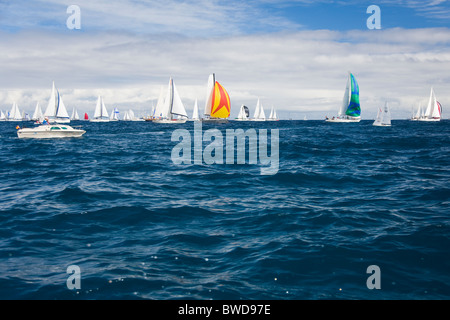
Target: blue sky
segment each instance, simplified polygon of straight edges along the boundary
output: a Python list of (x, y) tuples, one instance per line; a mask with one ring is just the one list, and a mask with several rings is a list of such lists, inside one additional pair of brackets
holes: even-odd
[[(2, 76), (0, 80), (0, 109), (6, 110), (15, 101), (24, 108), (32, 111), (37, 101), (46, 106), (53, 79), (69, 109), (74, 105), (82, 111), (93, 110), (98, 94), (102, 94), (108, 107), (121, 106), (134, 108), (143, 112), (156, 102), (161, 87), (172, 76), (189, 113), (196, 98), (201, 106), (208, 74), (213, 72), (231, 95), (233, 117), (242, 103), (252, 107), (259, 97), (266, 109), (275, 106), (281, 116), (319, 118), (336, 113), (342, 97), (348, 70), (354, 73), (360, 85), (363, 116), (372, 117), (385, 100), (389, 100), (394, 117), (405, 117), (427, 99), (432, 85), (445, 111), (450, 102), (450, 75), (442, 70), (450, 70), (450, 1), (435, 0), (421, 1), (356, 1), (308, 0), (286, 1), (271, 0), (253, 1), (177, 0), (155, 1), (123, 0), (80, 0), (76, 1), (44, 0), (1, 0), (0, 5), (0, 61)], [(81, 30), (70, 30), (66, 27), (67, 7), (75, 3), (81, 8)], [(374, 4), (381, 8), (381, 30), (367, 30), (367, 7)]]
[[(392, 1), (388, 0), (372, 1), (310, 1), (306, 0), (292, 1), (276, 1), (272, 0), (252, 1), (238, 1), (234, 0), (224, 1), (139, 1), (133, 0), (91, 1), (81, 0), (73, 2), (50, 0), (3, 0), (0, 4), (0, 30), (12, 32), (38, 28), (47, 30), (64, 31), (65, 23), (68, 16), (65, 11), (69, 4), (77, 4), (81, 8), (83, 21), (82, 32), (105, 30), (122, 30), (141, 33), (170, 32), (196, 36), (206, 36), (218, 34), (248, 34), (284, 31), (325, 29), (341, 31), (366, 28), (366, 19), (371, 15), (366, 13), (367, 7), (374, 4), (381, 8), (382, 18), (382, 28), (428, 28), (449, 26), (450, 2), (441, 0), (415, 1)], [(216, 19), (217, 25), (213, 26)]]

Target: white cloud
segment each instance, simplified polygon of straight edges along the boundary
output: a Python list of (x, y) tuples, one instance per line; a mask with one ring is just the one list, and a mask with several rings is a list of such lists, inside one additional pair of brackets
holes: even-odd
[(446, 70), (450, 70), (450, 29), (438, 29), (362, 31), (337, 32), (325, 30), (275, 33), (262, 35), (236, 35), (227, 37), (194, 38), (173, 35), (169, 37), (114, 32), (82, 33), (54, 33), (39, 31), (0, 34), (0, 43), (2, 74), (0, 81), (0, 109), (9, 109), (14, 100), (31, 113), (37, 101), (46, 106), (53, 79), (62, 94), (69, 110), (75, 105), (82, 112), (93, 112), (97, 95), (102, 94), (108, 107), (135, 108), (143, 113), (154, 105), (161, 89), (172, 75), (189, 112), (192, 108), (194, 99), (198, 98), (200, 107), (204, 102), (205, 86), (209, 73), (215, 72), (218, 81), (223, 84), (231, 95), (233, 117), (242, 103), (253, 109), (259, 96), (267, 110), (273, 104), (284, 117), (306, 114), (320, 118), (337, 112), (345, 88), (347, 71), (352, 71), (360, 83), (363, 117), (373, 117), (379, 105), (389, 100), (395, 116), (408, 117), (412, 107), (418, 108), (418, 102), (427, 99), (431, 85), (444, 107), (450, 103), (448, 85), (450, 78)]

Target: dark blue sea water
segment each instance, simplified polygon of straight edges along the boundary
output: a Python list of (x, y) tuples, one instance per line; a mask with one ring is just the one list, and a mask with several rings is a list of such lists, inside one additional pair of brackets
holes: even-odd
[[(151, 124), (146, 122), (78, 123), (88, 132), (81, 138), (49, 140), (18, 139), (15, 130), (16, 123), (0, 122), (0, 299), (365, 299), (450, 299), (450, 122), (428, 123), (393, 121), (392, 127), (373, 127), (371, 120), (356, 124), (331, 124), (320, 121), (281, 121), (276, 122), (235, 122), (215, 127), (225, 134), (226, 129), (272, 129), (279, 129), (279, 172), (274, 175), (260, 175), (260, 164), (174, 165), (171, 159), (171, 150), (177, 143), (170, 140), (175, 128), (193, 129), (193, 122), (175, 126)], [(66, 282), (71, 275), (66, 272), (69, 265), (79, 265), (81, 289), (68, 290)], [(378, 265), (380, 289), (369, 289), (367, 267)]]

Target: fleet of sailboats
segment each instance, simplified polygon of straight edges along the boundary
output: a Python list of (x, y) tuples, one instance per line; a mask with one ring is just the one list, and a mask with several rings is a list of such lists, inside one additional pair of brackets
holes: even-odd
[[(229, 95), (223, 86), (216, 81), (215, 74), (211, 74), (208, 79), (204, 112), (204, 116), (200, 117), (197, 98), (195, 100), (191, 118), (189, 118), (185, 108), (172, 77), (169, 80), (167, 88), (162, 87), (157, 103), (152, 109), (151, 116), (147, 116), (145, 120), (156, 123), (179, 124), (189, 121), (199, 121), (220, 123), (228, 122), (231, 107)], [(16, 102), (12, 104), (10, 111), (6, 112), (0, 111), (0, 121), (22, 121), (31, 120), (41, 123), (45, 120), (51, 123), (67, 123), (80, 119), (77, 109), (73, 108), (70, 118), (61, 95), (53, 81), (52, 88), (47, 107), (43, 113), (38, 101), (31, 118), (25, 112), (21, 113)], [(339, 122), (343, 123), (360, 122), (361, 118), (361, 109), (359, 93), (359, 86), (354, 75), (349, 71), (342, 104), (339, 109), (337, 116), (330, 119), (326, 118), (326, 122)], [(99, 94), (92, 119), (85, 112), (84, 119), (92, 122), (127, 121), (144, 121), (144, 118), (138, 118), (131, 109), (124, 112), (121, 120), (120, 113), (117, 107), (108, 113), (102, 96)], [(421, 103), (409, 120), (418, 121), (435, 122), (441, 120), (442, 106), (437, 100), (432, 87), (426, 108)], [(234, 121), (275, 121), (279, 120), (276, 109), (272, 106), (269, 117), (266, 117), (261, 101), (258, 97), (253, 117), (250, 117), (249, 108), (242, 104)], [(384, 107), (380, 108), (373, 126), (391, 126), (391, 115), (387, 101)]]

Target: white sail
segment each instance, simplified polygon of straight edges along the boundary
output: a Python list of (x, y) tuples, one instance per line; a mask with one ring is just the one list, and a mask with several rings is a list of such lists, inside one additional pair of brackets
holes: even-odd
[(383, 111), (383, 115), (381, 123), (386, 126), (390, 126), (391, 124), (391, 117), (390, 110), (388, 106), (388, 104), (386, 101), (385, 106)]
[(266, 119), (265, 113), (263, 107), (261, 103), (260, 108), (260, 110), (259, 119), (264, 120)]
[(48, 118), (57, 122), (70, 122), (70, 119), (63, 101), (62, 97), (59, 93), (55, 86), (54, 82), (53, 81), (52, 90), (47, 108), (44, 113), (45, 118), (46, 117), (50, 117)]
[(215, 74), (211, 74), (208, 79), (207, 87), (206, 92), (206, 98), (204, 114), (207, 116), (210, 116), (211, 114), (212, 97), (213, 95), (215, 83)]
[(377, 114), (377, 116), (373, 124), (374, 125), (379, 125), (381, 124), (382, 114), (383, 112), (381, 108), (379, 108)]
[(14, 102), (8, 115), (7, 119), (11, 121), (15, 121), (22, 120), (22, 116), (19, 109), (17, 104)]
[(104, 103), (103, 98), (101, 100), (101, 116), (107, 118), (109, 117), (106, 107)]
[(155, 110), (153, 116), (156, 117), (163, 117), (164, 103), (165, 97), (164, 92), (164, 88), (165, 87), (161, 86), (160, 93)]
[(420, 104), (417, 112), (415, 118), (418, 119), (422, 116), (422, 108), (421, 104)]
[(0, 111), (0, 120), (2, 121), (6, 120), (6, 117), (3, 111)]
[(110, 119), (111, 121), (115, 121), (119, 120), (119, 111), (117, 107), (115, 108), (114, 109), (112, 113), (111, 111)]
[(31, 120), (38, 121), (42, 121), (44, 118), (44, 116), (42, 112), (41, 108), (39, 104), (39, 102), (37, 102), (37, 104), (35, 108), (35, 110), (31, 119)]
[(440, 121), (441, 115), (441, 107), (439, 103), (436, 99), (433, 88), (431, 88), (430, 96), (429, 99), (427, 107), (424, 114), (423, 115), (419, 120), (420, 121)]
[(351, 96), (351, 79), (350, 74), (349, 72), (348, 80), (346, 86), (346, 88), (344, 94), (343, 101), (338, 113), (338, 117), (340, 117), (345, 114), (347, 108), (350, 102)]
[(273, 119), (274, 114), (274, 110), (273, 106), (272, 106), (269, 117), (269, 119)]
[(255, 119), (259, 119), (260, 113), (260, 99), (258, 99), (253, 118)]
[(373, 124), (375, 126), (391, 126), (391, 116), (390, 111), (388, 105), (388, 104), (386, 101), (384, 108), (379, 108), (377, 115), (377, 117)]
[(135, 115), (132, 109), (129, 109), (128, 114), (129, 118), (131, 121), (135, 120)]
[(57, 109), (56, 117), (59, 118), (65, 118), (69, 119), (69, 116), (66, 108), (63, 101), (62, 96), (61, 96), (58, 91), (59, 101), (59, 103)]
[(46, 109), (44, 113), (44, 116), (47, 117), (54, 117), (56, 114), (57, 101), (56, 90), (54, 80), (53, 82), (52, 89), (49, 101)]
[(183, 117), (188, 118), (188, 116), (184, 106), (179, 95), (173, 80), (170, 82), (172, 83), (173, 93), (173, 99), (171, 109), (171, 111), (170, 111), (173, 118), (173, 115), (177, 115)]
[(195, 120), (199, 120), (198, 106), (197, 99), (195, 101), (193, 113), (192, 119)]
[(123, 118), (124, 121), (131, 121), (130, 115), (129, 115), (128, 111), (125, 111)]
[(435, 97), (434, 96), (433, 88), (431, 88), (431, 90), (429, 100), (425, 113), (425, 117), (430, 118), (432, 114), (433, 110)]
[(70, 120), (80, 120), (80, 118), (76, 109), (77, 108), (73, 108), (72, 114), (71, 115)]

